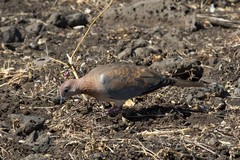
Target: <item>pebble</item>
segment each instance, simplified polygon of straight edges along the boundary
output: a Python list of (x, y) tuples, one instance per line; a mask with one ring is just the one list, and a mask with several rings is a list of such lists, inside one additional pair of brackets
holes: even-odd
[(47, 20), (46, 22), (47, 24), (56, 26), (60, 28), (66, 28), (67, 26), (67, 21), (65, 17), (65, 16), (62, 15), (58, 13), (53, 13)]
[(85, 26), (89, 23), (88, 22), (86, 15), (85, 15), (81, 13), (74, 13), (76, 14), (71, 14), (66, 16), (67, 24), (69, 27), (81, 26), (81, 25)]
[(132, 53), (132, 48), (126, 48), (126, 49), (119, 53), (118, 56), (119, 59), (126, 59), (126, 58), (130, 57), (130, 56)]
[(25, 28), (25, 30), (29, 33), (33, 33), (37, 35), (41, 34), (41, 31), (42, 33), (45, 29), (45, 25), (44, 27), (43, 23), (38, 22), (34, 22), (32, 23)]
[(24, 39), (22, 34), (15, 26), (11, 26), (9, 27), (5, 27), (0, 29), (2, 33), (2, 40), (7, 43), (19, 42), (23, 42)]

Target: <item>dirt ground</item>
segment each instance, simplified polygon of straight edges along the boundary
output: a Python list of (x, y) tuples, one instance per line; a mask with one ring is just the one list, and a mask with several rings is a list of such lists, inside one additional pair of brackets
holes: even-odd
[(127, 102), (123, 112), (115, 117), (107, 116), (106, 111), (113, 105), (105, 102), (100, 102), (90, 97), (85, 98), (80, 95), (69, 98), (65, 104), (59, 104), (59, 85), (68, 78), (74, 78), (70, 68), (63, 63), (68, 63), (67, 54), (71, 56), (78, 43), (96, 16), (102, 11), (109, 1), (73, 0), (1, 0), (0, 5), (0, 69), (0, 159), (23, 159), (27, 160), (64, 159), (206, 159), (240, 159), (240, 30), (240, 2), (236, 0), (215, 0), (190, 1), (138, 0), (115, 0), (104, 14), (93, 26), (73, 58), (73, 64), (80, 77), (98, 65), (121, 62), (149, 67), (160, 72), (165, 75), (192, 81), (202, 81), (207, 87), (199, 88), (165, 87), (154, 93), (133, 99)]

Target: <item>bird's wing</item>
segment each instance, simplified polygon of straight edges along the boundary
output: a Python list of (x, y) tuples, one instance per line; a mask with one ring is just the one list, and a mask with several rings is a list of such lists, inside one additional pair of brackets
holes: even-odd
[(138, 66), (133, 66), (125, 64), (120, 64), (118, 65), (111, 65), (108, 67), (106, 67), (98, 69), (101, 84), (103, 89), (107, 96), (113, 99), (120, 100), (125, 100), (133, 97), (138, 96), (149, 93), (161, 87), (163, 87), (169, 85), (173, 85), (176, 83), (175, 80), (166, 78), (162, 76), (156, 72), (150, 69)]

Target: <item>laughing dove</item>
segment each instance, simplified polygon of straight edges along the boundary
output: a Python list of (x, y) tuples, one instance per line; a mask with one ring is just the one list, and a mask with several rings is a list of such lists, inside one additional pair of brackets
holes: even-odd
[(87, 74), (79, 79), (70, 79), (64, 82), (60, 87), (60, 94), (61, 102), (67, 98), (74, 95), (79, 94), (86, 94), (96, 98), (99, 100), (107, 102), (114, 102), (115, 106), (110, 109), (109, 111), (110, 115), (112, 111), (115, 115), (115, 113), (120, 111), (122, 106), (126, 100), (134, 97), (139, 96), (150, 93), (162, 87), (170, 85), (186, 87), (203, 87), (203, 84), (199, 83), (192, 82), (171, 78), (167, 78), (155, 71), (145, 67), (119, 63), (114, 64), (110, 64), (96, 67)]

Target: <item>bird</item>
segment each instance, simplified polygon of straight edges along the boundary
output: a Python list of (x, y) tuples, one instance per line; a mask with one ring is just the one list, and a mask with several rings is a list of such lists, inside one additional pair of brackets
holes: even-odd
[(88, 73), (84, 76), (78, 79), (71, 79), (67, 80), (59, 86), (60, 94), (60, 103), (63, 103), (68, 97), (73, 96), (79, 94), (86, 94), (91, 96), (101, 101), (109, 102), (113, 102), (114, 106), (108, 110), (109, 115), (116, 115), (120, 112), (125, 101), (132, 98), (143, 95), (148, 94), (166, 86), (196, 87), (202, 87), (205, 85), (202, 83), (194, 82), (168, 77), (165, 76), (156, 71), (146, 67), (128, 64), (126, 63), (113, 63), (111, 64), (101, 65), (93, 69)]

